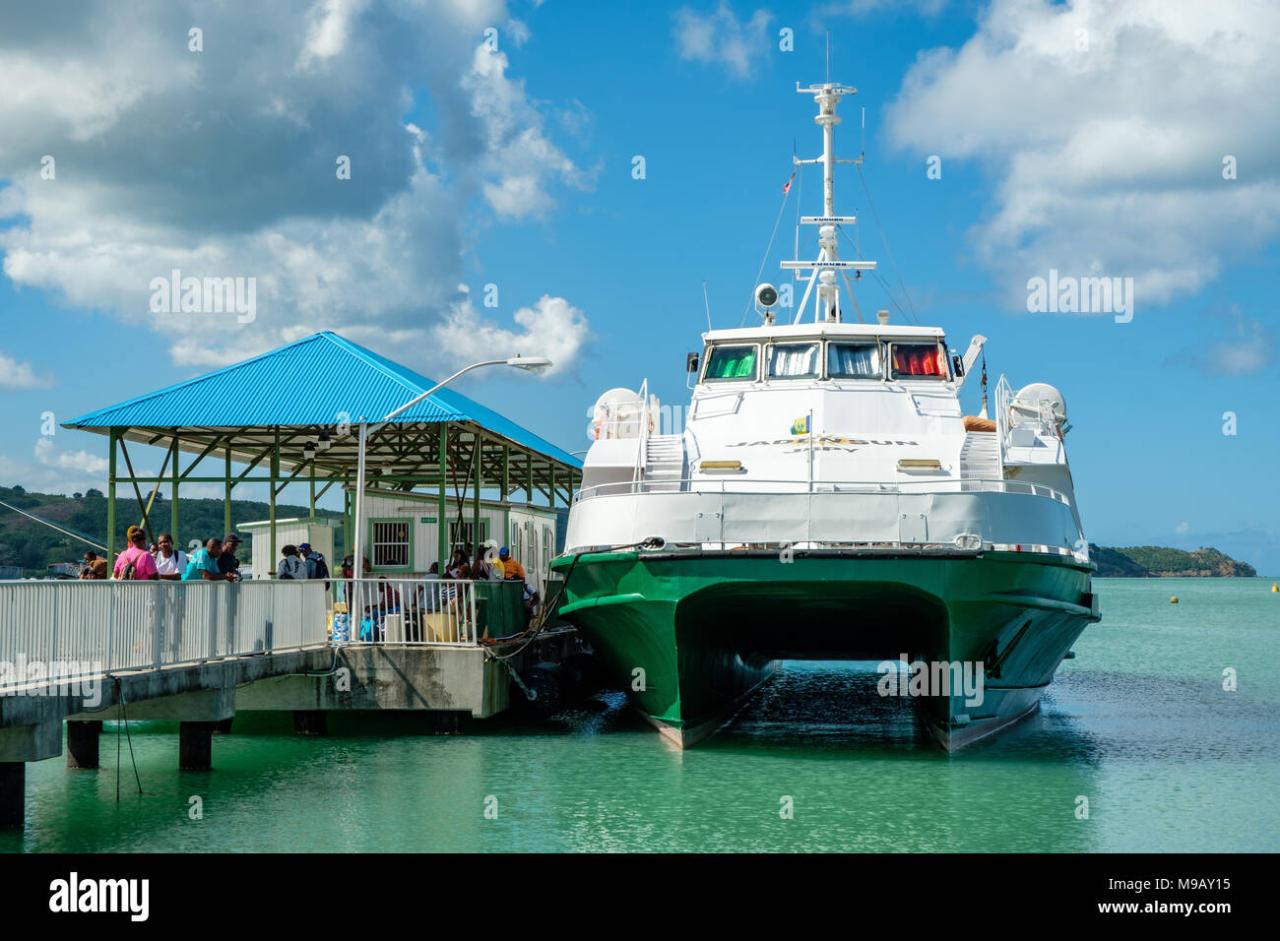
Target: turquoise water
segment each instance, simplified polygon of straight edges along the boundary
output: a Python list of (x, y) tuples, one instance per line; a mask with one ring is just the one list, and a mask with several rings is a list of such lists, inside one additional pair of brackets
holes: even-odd
[[(28, 766), (26, 830), (0, 836), (0, 851), (1103, 851), (1277, 851), (1280, 843), (1280, 598), (1263, 579), (1098, 580), (1105, 620), (1084, 633), (1037, 715), (1005, 734), (949, 758), (921, 739), (907, 702), (876, 697), (875, 677), (847, 664), (795, 663), (720, 736), (682, 755), (665, 744), (609, 693), (537, 726), (504, 720), (467, 736), (431, 736), (402, 721), (336, 718), (327, 739), (296, 739), (278, 717), (237, 722), (236, 733), (215, 739), (212, 773), (178, 773), (175, 726), (133, 724), (133, 746), (144, 793), (138, 796), (126, 745), (123, 754), (120, 803), (116, 803), (116, 735), (108, 724), (98, 772), (68, 772), (59, 759)], [(1239, 691), (1223, 692), (1221, 675), (1228, 666), (1237, 671)], [(203, 820), (188, 819), (190, 797), (203, 800)], [(1076, 819), (1079, 797), (1088, 798), (1089, 819)], [(793, 818), (779, 814), (789, 797)]]

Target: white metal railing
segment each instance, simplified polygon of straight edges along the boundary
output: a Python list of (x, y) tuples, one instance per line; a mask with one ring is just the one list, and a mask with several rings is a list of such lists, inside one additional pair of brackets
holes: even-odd
[(683, 482), (691, 488), (671, 491), (669, 482), (632, 481), (598, 486), (582, 492), (571, 510), (566, 535), (566, 552), (640, 546), (713, 551), (757, 547), (834, 548), (864, 551), (983, 551), (1003, 549), (1080, 557), (1081, 530), (1070, 500), (1064, 494), (1041, 484), (1012, 480), (959, 479), (892, 483), (821, 483), (810, 489), (807, 481), (712, 480)]
[(994, 492), (1026, 494), (1045, 497), (1070, 507), (1072, 501), (1064, 494), (1047, 486), (1020, 481), (983, 478), (886, 482), (829, 481), (785, 480), (704, 477), (662, 481), (636, 480), (595, 485), (575, 492), (572, 502), (579, 503), (598, 497), (648, 493), (670, 492), (676, 484), (681, 492), (734, 494), (766, 496), (791, 493), (909, 494)]
[(172, 665), (301, 648), (326, 643), (326, 592), (322, 582), (248, 581), (239, 583), (63, 580), (0, 582), (0, 690), (32, 682), (34, 664), (39, 664), (47, 679), (67, 679), (130, 670), (158, 669)]
[(402, 578), (372, 577), (340, 580), (338, 595), (341, 608), (335, 607), (331, 637), (335, 646), (351, 643), (476, 645), (482, 628), (478, 624), (475, 583), (463, 580), (443, 580), (419, 576)]

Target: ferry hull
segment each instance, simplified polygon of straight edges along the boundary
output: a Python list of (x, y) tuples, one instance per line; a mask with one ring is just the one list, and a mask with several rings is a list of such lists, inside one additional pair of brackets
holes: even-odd
[(734, 552), (689, 554), (617, 552), (560, 558), (553, 566), (563, 574), (573, 567), (559, 613), (585, 633), (617, 686), (629, 691), (635, 705), (670, 741), (687, 748), (720, 728), (774, 673), (782, 659), (907, 660), (936, 664), (967, 664), (983, 678), (980, 698), (954, 687), (945, 694), (916, 695), (903, 675), (896, 694), (912, 696), (936, 741), (951, 751), (1001, 730), (1035, 710), (1056, 669), (1086, 625), (1099, 619), (1087, 565), (1021, 553), (989, 553), (963, 556), (911, 555), (882, 556), (797, 553), (785, 563), (776, 552)]

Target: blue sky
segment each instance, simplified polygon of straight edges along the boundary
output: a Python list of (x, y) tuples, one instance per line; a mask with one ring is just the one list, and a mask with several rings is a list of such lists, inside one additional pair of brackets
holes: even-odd
[[(9, 419), (0, 428), (0, 482), (67, 491), (103, 483), (104, 440), (70, 431), (41, 439), (44, 412), (62, 421), (320, 329), (334, 329), (433, 376), (494, 351), (546, 352), (558, 369), (543, 380), (489, 373), (460, 388), (572, 451), (586, 448), (587, 409), (602, 390), (647, 379), (665, 404), (685, 400), (683, 354), (699, 347), (706, 281), (716, 327), (738, 326), (778, 210), (794, 144), (803, 157), (819, 152), (813, 102), (793, 88), (823, 79), (824, 28), (830, 31), (832, 77), (861, 91), (842, 105), (841, 153), (858, 151), (858, 107), (867, 108), (865, 175), (883, 233), (851, 167), (836, 180), (839, 209), (859, 215), (862, 246), (892, 284), (900, 274), (919, 322), (940, 324), (961, 351), (975, 332), (987, 335), (990, 374), (1060, 386), (1075, 427), (1067, 441), (1089, 537), (1104, 544), (1213, 545), (1280, 575), (1280, 512), (1270, 486), (1279, 460), (1274, 292), (1280, 195), (1280, 119), (1266, 107), (1280, 69), (1274, 8), (1240, 1), (1208, 13), (1171, 4), (901, 3), (670, 4), (322, 2), (264, 14), (254, 28), (194, 0), (123, 21), (105, 3), (78, 4), (72, 23), (44, 11), (0, 12), (0, 81), (24, 90), (0, 106), (0, 389)], [(227, 315), (151, 314), (148, 282), (175, 267), (191, 274), (258, 278), (258, 317), (243, 326)], [(1049, 272), (1135, 278), (1135, 315), (1027, 313), (1026, 280)], [(791, 252), (795, 200), (817, 213), (817, 169), (793, 190), (764, 278)], [(862, 281), (863, 310), (890, 305), (878, 282)], [(335, 179), (334, 155), (351, 156), (351, 180)], [(40, 179), (42, 156), (56, 157), (56, 179)], [(927, 177), (928, 156), (941, 157), (941, 179)], [(485, 284), (498, 286), (498, 306), (483, 305)], [(1223, 434), (1224, 412), (1236, 413), (1237, 434)], [(1237, 178), (1223, 179), (1224, 156), (1234, 157)], [(201, 27), (202, 50), (189, 49), (192, 25)], [(645, 179), (632, 178), (635, 156), (645, 158)]]

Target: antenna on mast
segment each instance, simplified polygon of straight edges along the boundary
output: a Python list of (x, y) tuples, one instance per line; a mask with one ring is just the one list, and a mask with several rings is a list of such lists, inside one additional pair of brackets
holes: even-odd
[[(856, 94), (856, 88), (826, 81), (822, 84), (807, 87), (795, 86), (798, 93), (812, 95), (820, 109), (814, 121), (823, 129), (823, 155), (813, 159), (792, 158), (795, 165), (820, 164), (823, 168), (823, 208), (820, 216), (801, 216), (800, 223), (819, 226), (819, 251), (817, 259), (812, 261), (793, 260), (782, 262), (782, 269), (796, 271), (809, 271), (807, 286), (795, 314), (794, 323), (800, 324), (810, 297), (814, 296), (814, 321), (840, 322), (842, 308), (836, 274), (854, 270), (856, 279), (862, 270), (875, 270), (875, 261), (839, 259), (837, 234), (839, 225), (856, 223), (856, 217), (838, 215), (835, 207), (834, 168), (837, 163), (860, 163), (862, 157), (852, 160), (836, 158), (834, 146), (834, 129), (841, 121), (835, 110), (844, 95)], [(829, 67), (829, 37), (828, 33), (828, 63)]]
[(704, 304), (706, 312), (708, 331), (712, 330), (712, 320), (706, 281), (704, 280), (702, 283), (704, 298)]

